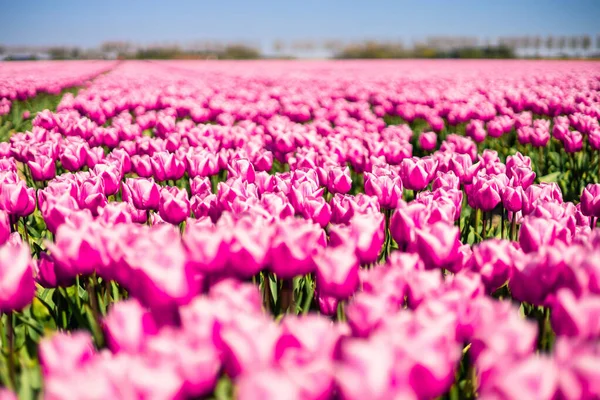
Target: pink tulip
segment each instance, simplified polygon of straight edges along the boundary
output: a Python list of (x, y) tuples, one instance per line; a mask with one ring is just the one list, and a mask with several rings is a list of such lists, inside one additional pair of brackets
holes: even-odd
[(90, 210), (93, 216), (99, 215), (100, 209), (107, 205), (107, 201), (103, 180), (97, 179), (87, 179), (81, 184), (78, 203), (80, 208)]
[(325, 238), (324, 231), (314, 224), (295, 219), (287, 219), (279, 222), (271, 244), (270, 256), (271, 262), (271, 269), (277, 276), (283, 279), (290, 279), (296, 276), (303, 275), (314, 271), (313, 257), (321, 248), (325, 246)]
[(192, 195), (202, 195), (211, 193), (212, 189), (211, 183), (209, 179), (210, 178), (197, 176), (190, 181), (190, 187)]
[(198, 270), (203, 273), (219, 273), (224, 269), (228, 260), (229, 247), (228, 244), (228, 238), (229, 234), (223, 230), (212, 226), (206, 227), (191, 224), (187, 225), (183, 241), (187, 251), (190, 263)]
[(80, 170), (85, 164), (87, 153), (86, 149), (85, 144), (76, 144), (74, 143), (70, 145), (65, 147), (63, 151), (60, 155), (60, 160), (62, 167), (68, 171), (74, 172)]
[(151, 167), (152, 165), (153, 176), (159, 181), (174, 180), (178, 180), (182, 178), (185, 172), (185, 166), (184, 162), (176, 158), (174, 153), (159, 152), (154, 154), (150, 159)]
[(316, 301), (319, 307), (319, 311), (324, 315), (329, 316), (335, 316), (337, 312), (339, 302), (337, 298), (331, 296), (327, 296), (319, 294), (320, 293), (315, 292)]
[(35, 285), (33, 277), (32, 262), (28, 247), (22, 244), (14, 245), (7, 243), (0, 247), (0, 312), (4, 312), (19, 311), (29, 304), (33, 299), (35, 292)]
[(399, 176), (394, 178), (390, 176), (384, 175), (377, 176), (367, 172), (365, 176), (364, 186), (365, 194), (376, 197), (380, 205), (387, 208), (392, 209), (396, 208), (399, 202), (402, 198), (402, 182)]
[(494, 176), (487, 176), (483, 175), (474, 179), (474, 183), (467, 192), (469, 203), (472, 207), (480, 209), (484, 211), (492, 211), (501, 201), (501, 194), (505, 186), (504, 182)]
[(404, 187), (411, 190), (419, 191), (425, 188), (433, 178), (437, 167), (437, 162), (432, 158), (405, 158), (400, 165), (400, 174)]
[[(130, 198), (136, 208), (143, 210), (159, 210), (160, 195), (159, 188), (152, 178), (148, 179), (144, 179), (140, 178), (136, 179), (127, 178), (123, 186), (123, 198), (127, 197)], [(125, 194), (126, 190), (128, 192), (127, 196)]]
[(524, 252), (529, 253), (537, 250), (544, 245), (551, 245), (561, 241), (566, 242), (569, 238), (568, 234), (565, 228), (561, 227), (559, 223), (553, 220), (549, 220), (542, 218), (534, 218), (528, 217), (523, 223), (519, 231), (519, 242)]
[(458, 256), (458, 249), (460, 245), (459, 236), (459, 231), (457, 227), (450, 225), (445, 222), (440, 221), (430, 225), (424, 229), (418, 229), (416, 232), (416, 238), (415, 249), (424, 261), (426, 268), (431, 269), (436, 268), (440, 268), (453, 263)]
[(240, 159), (232, 161), (231, 165), (228, 166), (229, 176), (235, 178), (240, 178), (245, 181), (249, 183), (254, 183), (256, 174), (253, 166), (248, 160), (244, 159)]
[(70, 334), (64, 333), (58, 333), (44, 340), (40, 344), (40, 363), (42, 368), (43, 376), (48, 377), (54, 375), (63, 375), (68, 376), (70, 372), (74, 371), (84, 366), (92, 360), (94, 352), (93, 342), (89, 333), (85, 333), (83, 331)]
[(32, 177), (35, 181), (46, 181), (51, 179), (56, 176), (56, 169), (55, 160), (51, 157), (45, 156), (40, 154), (33, 159), (28, 161), (27, 164), (30, 169)]
[(419, 146), (425, 151), (434, 151), (437, 145), (437, 136), (435, 132), (428, 131), (430, 132), (422, 132), (420, 136), (419, 137)]
[(7, 213), (16, 217), (24, 217), (30, 215), (36, 209), (35, 192), (34, 188), (28, 188), (22, 180), (17, 183), (2, 182), (0, 190), (0, 208), (7, 212)]
[(588, 184), (584, 189), (581, 198), (581, 210), (584, 215), (592, 217), (600, 217), (600, 184)]
[(516, 257), (515, 250), (510, 242), (493, 239), (484, 241), (473, 248), (472, 267), (474, 270), (478, 271), (482, 278), (483, 282), (490, 293), (496, 290), (507, 282), (513, 264), (512, 260)]
[(581, 150), (583, 146), (583, 137), (581, 133), (577, 131), (568, 131), (563, 140), (563, 144), (564, 148), (567, 153), (573, 153), (577, 152)]
[(557, 293), (552, 306), (552, 325), (554, 332), (558, 335), (576, 337), (587, 339), (597, 338), (600, 334), (600, 321), (598, 318), (600, 315), (600, 296), (596, 295), (585, 295), (578, 299), (569, 289), (560, 289)]
[(138, 176), (146, 178), (152, 177), (153, 175), (152, 163), (150, 157), (147, 155), (135, 155), (131, 157), (132, 169)]
[(502, 198), (502, 203), (505, 209), (511, 212), (517, 212), (522, 210), (525, 196), (524, 189), (520, 186), (512, 187), (508, 185), (503, 188), (501, 196)]
[(0, 246), (2, 246), (9, 238), (12, 228), (10, 222), (10, 218), (8, 213), (4, 211), (0, 210)]
[(41, 253), (37, 262), (37, 266), (35, 268), (35, 281), (45, 288), (55, 288), (59, 286), (64, 287), (71, 286), (74, 282), (74, 277), (62, 277), (62, 270), (58, 268), (53, 258), (46, 253)]
[(120, 182), (122, 178), (122, 174), (118, 167), (114, 165), (104, 164), (96, 164), (93, 169), (95, 177), (102, 181), (104, 188), (104, 194), (108, 196), (116, 194), (119, 190)]
[(0, 390), (0, 400), (17, 400), (17, 395), (8, 389), (3, 389), (5, 388), (1, 389)]
[(150, 313), (144, 309), (136, 299), (116, 303), (111, 309), (109, 315), (105, 318), (104, 323), (109, 348), (115, 353), (122, 351), (127, 353), (136, 354), (143, 351), (148, 337), (157, 334), (157, 329), (156, 324)]
[(186, 189), (180, 189), (176, 187), (167, 187), (161, 189), (160, 196), (159, 211), (159, 215), (167, 222), (177, 225), (185, 220), (190, 214), (190, 205)]
[(252, 223), (251, 224), (250, 217), (236, 221), (229, 243), (228, 256), (228, 270), (232, 272), (242, 279), (248, 279), (257, 274), (264, 268), (269, 256), (269, 246), (272, 242), (272, 227), (268, 225), (264, 224), (262, 226)]
[(359, 267), (359, 263), (352, 248), (348, 249), (345, 245), (340, 247), (328, 248), (316, 256), (314, 260), (316, 267), (317, 284), (319, 291), (322, 295), (334, 297), (338, 299), (345, 299), (351, 296), (355, 292), (358, 287), (359, 280), (358, 275)]
[(348, 167), (343, 168), (337, 167), (329, 170), (328, 177), (328, 181), (327, 185), (328, 189), (331, 193), (339, 193), (344, 194), (350, 191), (352, 184), (351, 176), (350, 175), (350, 171)]

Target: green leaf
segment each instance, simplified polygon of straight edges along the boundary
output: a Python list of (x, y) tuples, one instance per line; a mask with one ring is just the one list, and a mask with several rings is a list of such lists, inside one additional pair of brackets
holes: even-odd
[(272, 296), (273, 302), (273, 304), (277, 304), (279, 290), (278, 289), (278, 284), (276, 279), (273, 274), (268, 274), (269, 278), (270, 292)]
[(48, 310), (52, 310), (50, 306), (45, 304), (40, 298), (34, 297), (31, 307), (31, 313), (33, 317), (37, 319), (44, 320), (52, 318), (52, 313)]
[(552, 173), (539, 178), (539, 181), (542, 182), (548, 183), (557, 182), (558, 179), (562, 172), (561, 171), (557, 171), (557, 172)]
[(234, 397), (234, 388), (230, 378), (225, 375), (223, 375), (219, 380), (216, 386), (214, 393), (216, 400), (232, 400)]

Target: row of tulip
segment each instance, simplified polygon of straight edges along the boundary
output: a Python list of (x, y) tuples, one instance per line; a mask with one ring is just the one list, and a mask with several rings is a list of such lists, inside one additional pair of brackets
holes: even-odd
[(110, 69), (114, 62), (91, 61), (85, 61), (76, 63), (56, 62), (40, 62), (36, 63), (16, 62), (5, 64), (0, 69), (0, 117), (10, 113), (12, 101), (23, 101), (33, 98), (40, 93), (59, 94), (63, 89), (75, 86), (79, 86), (90, 79)]
[(282, 63), (123, 62), (74, 95), (66, 93), (57, 108), (35, 114), (32, 131), (17, 133), (0, 146), (0, 295), (3, 383), (25, 397), (43, 392), (45, 398), (193, 398), (386, 399), (390, 398), (593, 399), (600, 395), (600, 269), (594, 260), (600, 250), (597, 220), (600, 215), (599, 152), (600, 75), (593, 63), (418, 62)]

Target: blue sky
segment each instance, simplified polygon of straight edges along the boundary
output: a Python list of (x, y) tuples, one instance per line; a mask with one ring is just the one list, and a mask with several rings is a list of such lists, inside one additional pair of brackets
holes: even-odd
[(244, 40), (259, 44), (264, 48), (277, 39), (288, 41), (307, 39), (403, 39), (406, 43), (431, 35), (475, 35), (482, 38), (506, 35), (543, 35), (600, 34), (600, 0), (364, 0), (218, 0), (214, 1), (198, 0), (0, 0), (0, 44), (13, 45), (76, 45), (86, 47), (94, 47), (107, 40), (125, 40), (140, 44), (175, 42), (184, 43), (199, 40), (235, 41)]

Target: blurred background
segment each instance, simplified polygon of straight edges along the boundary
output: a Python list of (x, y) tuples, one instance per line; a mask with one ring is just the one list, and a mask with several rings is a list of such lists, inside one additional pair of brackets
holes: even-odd
[(57, 59), (214, 59), (298, 58), (302, 59), (397, 58), (600, 58), (600, 0), (514, 0), (491, 1), (485, 0), (372, 0), (368, 1), (348, 0), (229, 0), (213, 1), (171, 0), (167, 1), (149, 0), (58, 0), (2, 0), (0, 15), (0, 60)]

